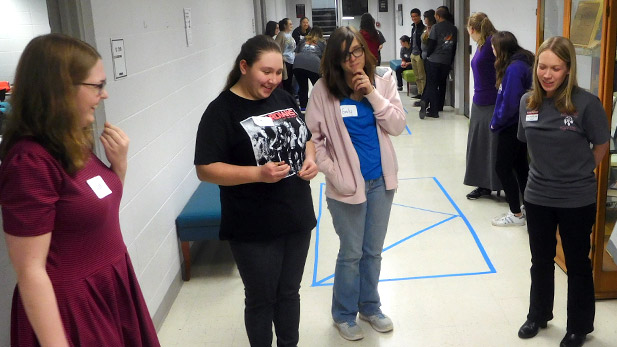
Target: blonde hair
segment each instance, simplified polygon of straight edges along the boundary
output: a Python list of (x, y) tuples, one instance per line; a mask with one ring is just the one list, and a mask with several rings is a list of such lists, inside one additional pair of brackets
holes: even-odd
[(476, 12), (470, 15), (468, 20), (467, 27), (472, 29), (475, 31), (481, 33), (477, 43), (479, 49), (483, 46), (489, 36), (495, 34), (497, 31), (488, 17), (485, 13), (481, 12)]
[(89, 75), (91, 69), (101, 57), (93, 47), (82, 41), (60, 34), (49, 34), (33, 38), (23, 52), (16, 69), (15, 84), (11, 101), (12, 109), (8, 115), (3, 141), (0, 146), (0, 158), (4, 158), (13, 145), (25, 136), (31, 136), (55, 158), (61, 162), (64, 169), (71, 174), (84, 167), (89, 157), (88, 148), (92, 148), (93, 142), (91, 126), (85, 128), (81, 126), (81, 115), (77, 109), (76, 96), (79, 86)]
[(536, 55), (534, 64), (532, 86), (531, 94), (527, 102), (527, 108), (534, 110), (538, 110), (541, 105), (546, 94), (539, 81), (537, 73), (538, 64), (540, 55), (546, 51), (551, 51), (560, 59), (565, 62), (568, 69), (568, 74), (565, 79), (555, 92), (554, 101), (555, 106), (561, 113), (572, 114), (576, 112), (576, 108), (572, 101), (572, 94), (574, 89), (578, 87), (576, 76), (576, 54), (574, 46), (569, 39), (560, 36), (556, 36), (548, 39), (541, 44)]

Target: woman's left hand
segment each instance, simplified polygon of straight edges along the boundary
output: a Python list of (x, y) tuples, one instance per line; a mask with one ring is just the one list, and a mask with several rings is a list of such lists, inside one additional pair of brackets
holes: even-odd
[(318, 171), (318, 167), (314, 160), (310, 159), (305, 159), (303, 163), (303, 165), (301, 169), (298, 173), (298, 177), (308, 181), (312, 179), (317, 175)]
[(354, 92), (358, 92), (364, 95), (370, 94), (374, 89), (370, 79), (363, 70), (360, 70), (356, 72), (355, 71), (352, 81)]
[(113, 125), (108, 122), (105, 122), (103, 133), (101, 135), (100, 139), (104, 147), (106, 156), (111, 165), (111, 169), (118, 175), (122, 182), (124, 182), (127, 166), (127, 156), (130, 138), (118, 127)]

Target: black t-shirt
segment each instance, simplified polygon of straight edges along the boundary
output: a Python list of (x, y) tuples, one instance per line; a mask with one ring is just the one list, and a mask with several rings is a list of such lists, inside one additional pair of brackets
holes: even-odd
[(224, 91), (210, 103), (203, 115), (197, 133), (194, 165), (204, 165), (219, 162), (242, 166), (258, 166), (270, 162), (286, 161), (291, 167), (289, 175), (277, 183), (254, 183), (231, 186), (220, 186), (222, 215), (220, 234), (221, 239), (244, 241), (268, 240), (283, 234), (312, 230), (316, 223), (309, 182), (298, 177), (297, 172), (301, 169), (305, 156), (305, 146), (311, 135), (293, 97), (277, 87), (268, 98), (260, 100), (251, 100), (245, 99), (229, 91)]

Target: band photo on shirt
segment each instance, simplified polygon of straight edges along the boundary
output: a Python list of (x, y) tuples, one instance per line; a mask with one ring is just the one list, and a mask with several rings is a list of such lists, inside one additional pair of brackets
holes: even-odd
[(256, 162), (258, 166), (264, 165), (269, 162), (279, 162), (283, 161), (291, 166), (287, 177), (297, 174), (301, 170), (304, 159), (305, 147), (308, 134), (308, 130), (304, 122), (293, 108), (280, 110), (261, 115), (250, 117), (241, 122), (251, 141)]

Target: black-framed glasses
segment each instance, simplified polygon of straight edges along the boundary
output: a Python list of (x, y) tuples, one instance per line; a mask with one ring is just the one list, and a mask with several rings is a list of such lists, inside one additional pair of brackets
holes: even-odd
[(84, 82), (78, 84), (82, 85), (89, 86), (96, 88), (97, 92), (97, 96), (101, 96), (106, 85), (106, 81), (104, 81), (102, 82), (97, 84), (93, 83), (86, 83)]
[(345, 61), (349, 61), (350, 60), (352, 55), (357, 58), (363, 56), (364, 52), (364, 46), (362, 45), (360, 45), (345, 55)]

